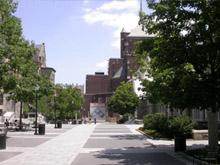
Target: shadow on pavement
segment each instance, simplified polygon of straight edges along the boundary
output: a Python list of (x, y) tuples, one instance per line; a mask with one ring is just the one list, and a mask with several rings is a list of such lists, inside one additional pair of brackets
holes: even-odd
[[(134, 165), (162, 165), (160, 164), (167, 165), (185, 165), (182, 162), (167, 154), (163, 152), (154, 152), (138, 153), (134, 153), (124, 152), (124, 153), (119, 151), (118, 153), (110, 153), (112, 154), (106, 153), (108, 151), (97, 154), (99, 155), (95, 155), (97, 158), (102, 159), (107, 159), (115, 161), (119, 164)], [(134, 150), (138, 150), (137, 148)]]
[(117, 164), (124, 165), (186, 165), (183, 162), (170, 155), (165, 152), (159, 151), (154, 148), (144, 146), (146, 147), (129, 147), (113, 149), (105, 149), (101, 151), (97, 151), (88, 153), (82, 153), (78, 155), (78, 156), (72, 164), (73, 165), (81, 165), (88, 164), (88, 162), (92, 163), (94, 165), (119, 165)]

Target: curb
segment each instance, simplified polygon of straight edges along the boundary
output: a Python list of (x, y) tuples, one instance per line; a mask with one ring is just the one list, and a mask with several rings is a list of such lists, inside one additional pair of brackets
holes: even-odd
[(142, 131), (138, 129), (135, 130), (137, 131), (146, 136), (146, 137), (152, 139), (150, 140), (154, 140), (156, 139)]
[(149, 135), (142, 131), (138, 129), (135, 130), (137, 131), (149, 138), (149, 139), (154, 140), (170, 140), (172, 139), (166, 138), (155, 138)]

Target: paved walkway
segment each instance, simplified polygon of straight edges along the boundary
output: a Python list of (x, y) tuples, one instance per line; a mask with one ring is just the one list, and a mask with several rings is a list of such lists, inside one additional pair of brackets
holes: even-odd
[[(0, 159), (2, 154), (4, 158), (0, 161), (0, 165), (75, 165), (84, 165), (88, 164), (95, 165), (119, 164), (138, 165), (161, 165), (159, 164), (168, 165), (179, 165), (192, 164), (192, 163), (183, 158), (182, 155), (173, 152), (173, 141), (150, 140), (135, 130), (139, 125), (120, 125), (114, 124), (103, 123), (99, 124), (66, 125), (63, 129), (57, 129), (51, 128), (46, 130), (46, 135), (40, 136), (33, 135), (33, 132), (10, 132), (7, 141), (7, 150), (0, 150)], [(187, 144), (190, 145), (190, 144), (198, 146), (206, 142), (202, 141), (202, 142), (188, 141)]]
[(173, 155), (158, 149), (153, 144), (149, 142), (147, 138), (135, 130), (139, 125), (127, 125), (105, 124), (101, 124), (97, 125), (93, 132), (79, 154), (76, 158), (71, 165), (83, 165), (87, 164), (98, 165), (116, 165), (120, 164), (127, 165), (162, 165), (160, 164), (167, 165), (184, 165), (188, 163), (184, 161), (183, 162), (182, 158), (177, 158)]
[(7, 160), (0, 163), (2, 165), (68, 165), (71, 163), (85, 143), (95, 127), (96, 126), (92, 124), (90, 125), (79, 125), (64, 133), (34, 148), (33, 149), (18, 155), (12, 158)]

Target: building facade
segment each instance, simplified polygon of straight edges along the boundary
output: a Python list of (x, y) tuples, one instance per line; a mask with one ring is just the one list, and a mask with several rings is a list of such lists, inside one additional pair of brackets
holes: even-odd
[[(104, 72), (97, 72), (93, 75), (88, 75), (87, 74), (86, 79), (85, 98), (85, 102), (84, 106), (83, 117), (91, 117), (91, 111), (97, 111), (96, 113), (97, 116), (92, 115), (94, 116), (92, 117), (98, 118), (102, 118), (103, 120), (106, 116), (106, 109), (107, 108), (103, 108), (103, 104), (104, 106), (105, 107), (108, 97), (112, 95), (111, 88), (110, 80), (109, 76), (104, 74)], [(98, 110), (94, 110), (96, 105), (97, 109)], [(104, 113), (104, 117), (103, 115)]]
[[(118, 58), (110, 58), (108, 64), (108, 74), (104, 76), (104, 73), (100, 73), (98, 72), (93, 75), (87, 75), (86, 78), (86, 85), (85, 98), (84, 113), (86, 116), (90, 116), (93, 111), (95, 105), (97, 106), (96, 109), (99, 109), (98, 104), (101, 107), (105, 106), (106, 107), (101, 109), (105, 109), (105, 118), (109, 116), (110, 115), (111, 117), (111, 114), (107, 112), (107, 104), (108, 98), (112, 96), (112, 95), (120, 84), (124, 81), (125, 82), (130, 81), (132, 78), (133, 72), (135, 72), (138, 68), (138, 67), (135, 56), (134, 48), (135, 42), (145, 39), (152, 36), (147, 35), (141, 28), (142, 27), (138, 25), (138, 26), (131, 31), (132, 32), (127, 32), (123, 29), (120, 35), (121, 37), (121, 46), (120, 57)], [(100, 114), (102, 114), (101, 111)]]

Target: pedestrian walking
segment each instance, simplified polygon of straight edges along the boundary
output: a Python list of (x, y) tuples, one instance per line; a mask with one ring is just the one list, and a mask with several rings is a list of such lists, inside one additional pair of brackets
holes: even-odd
[(8, 118), (7, 120), (6, 118), (5, 125), (8, 129), (9, 125)]
[(94, 124), (96, 124), (96, 118), (94, 118)]

